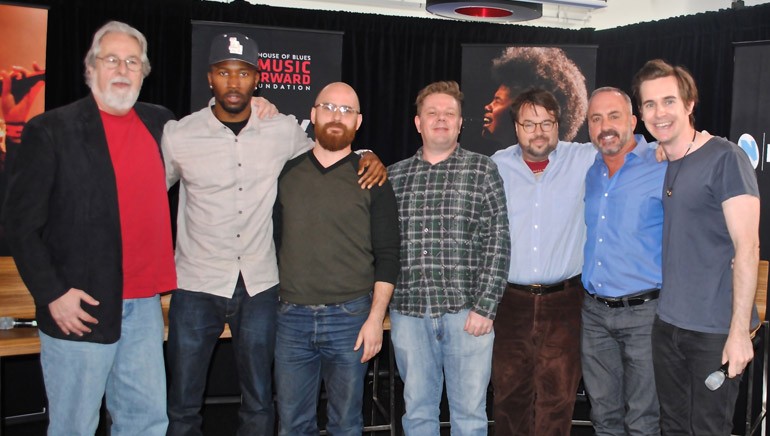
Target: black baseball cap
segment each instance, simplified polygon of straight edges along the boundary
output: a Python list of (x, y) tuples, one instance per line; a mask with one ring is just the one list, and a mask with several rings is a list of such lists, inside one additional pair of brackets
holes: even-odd
[(223, 61), (232, 60), (237, 60), (245, 62), (257, 68), (258, 68), (259, 51), (256, 42), (247, 36), (239, 33), (226, 33), (214, 37), (211, 44), (209, 59), (209, 66)]

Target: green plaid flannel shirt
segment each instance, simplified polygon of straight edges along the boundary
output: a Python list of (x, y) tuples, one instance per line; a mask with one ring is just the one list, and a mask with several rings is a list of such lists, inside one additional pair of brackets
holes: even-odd
[(494, 319), (499, 302), (505, 289), (510, 259), (510, 241), (506, 202), (503, 184), (495, 163), (488, 157), (462, 149), (458, 146), (448, 159), (434, 165), (422, 160), (422, 148), (414, 156), (389, 167), (389, 176), (398, 201), (401, 238), (401, 271), (390, 307), (404, 315), (438, 317), (446, 313), (456, 313), (464, 309), (470, 309), (486, 318)]

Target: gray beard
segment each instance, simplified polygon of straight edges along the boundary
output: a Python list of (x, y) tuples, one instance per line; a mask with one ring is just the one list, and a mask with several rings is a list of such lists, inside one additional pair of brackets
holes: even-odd
[(93, 94), (99, 97), (102, 102), (108, 107), (122, 112), (130, 110), (135, 104), (139, 96), (140, 88), (135, 91), (131, 89), (125, 93), (117, 93), (113, 92), (109, 89), (103, 93), (93, 84), (91, 88)]

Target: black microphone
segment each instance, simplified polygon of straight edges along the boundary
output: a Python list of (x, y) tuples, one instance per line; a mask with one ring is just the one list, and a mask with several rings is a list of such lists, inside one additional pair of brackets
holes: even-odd
[(728, 372), (729, 365), (729, 361), (723, 364), (720, 368), (709, 375), (705, 381), (705, 385), (709, 390), (714, 391), (720, 388), (723, 384), (727, 376)]

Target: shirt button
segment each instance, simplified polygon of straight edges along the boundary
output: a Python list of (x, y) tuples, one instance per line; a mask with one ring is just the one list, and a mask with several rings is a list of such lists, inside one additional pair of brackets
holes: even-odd
[(236, 144), (238, 142), (238, 138), (236, 136), (235, 140)]
[(537, 247), (533, 247), (533, 251), (537, 251)]
[(241, 210), (238, 211), (239, 214), (243, 214), (243, 211)]
[(538, 270), (539, 269), (535, 268), (534, 267), (533, 272), (538, 272)]
[(427, 255), (428, 254), (427, 250), (424, 250), (423, 253), (423, 255)]
[(242, 258), (239, 256), (237, 256), (237, 260), (240, 260)]
[(599, 240), (598, 240), (600, 243), (603, 242), (603, 238), (599, 238)]
[(539, 227), (536, 223), (534, 226), (535, 229), (538, 229)]
[(235, 235), (239, 238), (240, 238), (240, 234)]
[(601, 261), (598, 261), (597, 264), (599, 266), (603, 265), (602, 264)]
[(242, 167), (242, 164), (240, 163), (238, 163), (238, 167)]
[(243, 191), (243, 188), (241, 187), (238, 188), (239, 191)]
[(424, 232), (427, 233), (429, 232), (429, 229), (428, 228), (424, 228)]
[(601, 217), (602, 220), (606, 219), (606, 218), (603, 214)]
[(608, 195), (608, 193), (604, 193), (604, 197), (607, 197)]
[(596, 285), (598, 286), (597, 287), (601, 288), (602, 286), (602, 284), (600, 283)]

